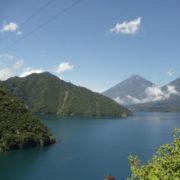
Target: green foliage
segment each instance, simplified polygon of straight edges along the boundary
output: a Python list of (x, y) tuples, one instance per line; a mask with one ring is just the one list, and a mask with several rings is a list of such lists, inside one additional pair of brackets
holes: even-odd
[(51, 114), (55, 114), (60, 116), (81, 117), (120, 117), (123, 115), (127, 115), (131, 112), (125, 108), (121, 106), (117, 103), (102, 95), (93, 92), (85, 88), (79, 87), (61, 80), (57, 77), (49, 73), (42, 73), (40, 74), (33, 74), (23, 78), (14, 77), (9, 79), (3, 83), (7, 88), (11, 90), (12, 94), (20, 99), (27, 104), (29, 109), (34, 113)]
[(174, 129), (173, 138), (173, 143), (171, 144), (166, 144), (161, 146), (156, 153), (153, 158), (149, 161), (147, 165), (140, 166), (140, 161), (137, 156), (131, 156), (130, 155), (129, 160), (131, 167), (131, 171), (132, 173), (131, 180), (179, 180), (180, 178), (180, 138), (177, 133), (180, 133), (180, 129)]
[(15, 98), (11, 96), (9, 92), (4, 88), (0, 85), (0, 152), (5, 151), (12, 149), (26, 148), (41, 145), (41, 146), (50, 144), (55, 143), (55, 139), (54, 138), (47, 128), (47, 127), (42, 124), (39, 120), (33, 118), (31, 114), (28, 111), (25, 105), (21, 103)]

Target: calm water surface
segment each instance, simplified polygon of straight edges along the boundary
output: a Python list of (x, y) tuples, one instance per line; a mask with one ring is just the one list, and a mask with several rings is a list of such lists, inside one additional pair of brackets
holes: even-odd
[(174, 127), (180, 127), (180, 113), (138, 113), (133, 116), (123, 119), (62, 119), (50, 116), (41, 116), (42, 121), (49, 127), (56, 137), (58, 141), (55, 145), (43, 148), (39, 148), (14, 151), (0, 154), (0, 180), (103, 180), (106, 175), (111, 174), (115, 176), (117, 180), (124, 180), (129, 174), (129, 166), (127, 157), (131, 154), (137, 154), (143, 162), (146, 162), (152, 155), (157, 147), (163, 143), (168, 143), (172, 141), (172, 132)]

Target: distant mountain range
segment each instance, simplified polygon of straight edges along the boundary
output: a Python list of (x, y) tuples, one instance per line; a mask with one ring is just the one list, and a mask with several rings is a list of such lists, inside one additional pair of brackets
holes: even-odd
[(138, 103), (141, 100), (147, 97), (146, 96), (145, 90), (149, 87), (152, 87), (154, 84), (151, 82), (138, 75), (132, 75), (132, 76), (120, 83), (102, 93), (104, 95), (116, 101), (121, 104), (125, 105), (129, 105)]
[(104, 92), (103, 94), (120, 103), (124, 105), (132, 111), (157, 111), (172, 112), (170, 111), (176, 112), (180, 112), (180, 78), (177, 79), (162, 87), (158, 86), (147, 80), (137, 75), (133, 75), (133, 76)]
[(73, 85), (73, 84), (66, 82), (51, 74), (47, 72), (43, 73), (37, 74), (32, 74), (24, 78), (16, 77), (11, 78), (5, 81), (1, 82), (4, 85), (10, 90), (12, 94), (26, 104), (29, 110), (34, 113), (49, 114), (53, 114), (65, 117), (120, 117), (128, 115), (132, 113), (124, 107), (109, 98), (97, 93), (95, 93), (85, 88)]

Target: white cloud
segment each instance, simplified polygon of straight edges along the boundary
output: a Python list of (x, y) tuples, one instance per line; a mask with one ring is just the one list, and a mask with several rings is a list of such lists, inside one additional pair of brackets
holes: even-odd
[(16, 57), (12, 55), (4, 53), (5, 54), (0, 54), (0, 80), (5, 80), (11, 77), (16, 76), (25, 77), (33, 73), (41, 73), (47, 71), (48, 71), (55, 74), (61, 79), (62, 79), (61, 73), (62, 73), (66, 71), (71, 70), (75, 67), (73, 65), (68, 62), (64, 62), (59, 65), (58, 68), (48, 69), (38, 68), (24, 67), (24, 60)]
[(24, 60), (23, 59), (19, 59), (11, 55), (7, 54), (0, 54), (0, 61), (4, 63), (1, 64), (2, 67), (0, 67), (0, 80), (5, 80), (16, 75), (17, 71), (21, 68), (24, 62)]
[(58, 66), (58, 67), (56, 71), (58, 73), (62, 73), (68, 70), (72, 70), (74, 67), (73, 65), (68, 62), (64, 62), (62, 63)]
[(167, 72), (168, 77), (169, 76), (173, 76), (175, 73), (175, 72), (171, 67)]
[(11, 31), (9, 32), (17, 31), (18, 27), (19, 28), (17, 24), (15, 23), (11, 22), (7, 24), (4, 24), (2, 28), (2, 32), (6, 32)]
[(139, 31), (141, 23), (142, 18), (140, 17), (139, 17), (134, 20), (126, 22), (128, 21), (125, 21), (121, 23), (117, 23), (114, 27), (110, 29), (110, 32), (118, 34), (122, 33), (120, 34), (135, 34)]
[(172, 86), (168, 85), (167, 87), (166, 85), (166, 90), (161, 90), (163, 89), (159, 86), (155, 86), (149, 87), (145, 90), (146, 98), (140, 99), (138, 99), (129, 95), (126, 96), (127, 98), (131, 100), (133, 104), (143, 103), (150, 102), (158, 101), (163, 100), (169, 99), (172, 95), (180, 95), (180, 92), (177, 91), (175, 86)]
[(36, 73), (41, 73), (45, 71), (42, 69), (33, 69), (29, 67), (25, 69), (24, 69), (23, 73), (19, 76), (21, 77), (25, 77), (31, 74)]
[(10, 70), (12, 69), (9, 68), (3, 68), (5, 69), (0, 69), (0, 80), (5, 80), (13, 76), (14, 76), (14, 72)]
[(0, 30), (2, 32), (14, 32), (18, 34), (19, 35), (23, 34), (21, 33), (23, 32), (19, 30), (19, 28), (18, 24), (14, 22), (9, 22), (11, 23), (4, 23), (1, 29)]
[(142, 100), (139, 99), (131, 96), (129, 95), (125, 96), (130, 100), (131, 100), (133, 104), (136, 104), (141, 103)]
[(0, 80), (5, 80), (9, 78), (17, 75), (20, 74), (20, 77), (24, 77), (33, 73), (40, 73), (44, 72), (44, 70), (39, 68), (40, 69), (26, 68), (22, 71), (22, 67), (24, 63), (24, 60), (22, 59), (20, 59), (12, 55), (8, 54), (0, 54)]
[(150, 101), (156, 101), (169, 99), (172, 95), (179, 95), (179, 93), (176, 89), (175, 86), (173, 86), (167, 85), (166, 88), (166, 90), (162, 90), (162, 88), (158, 86), (150, 87), (147, 88), (145, 92), (147, 96), (146, 100), (147, 102)]
[(162, 88), (158, 86), (154, 86), (152, 87), (148, 87), (145, 91), (145, 92), (147, 96), (144, 100), (144, 101), (148, 101), (146, 102), (150, 101), (154, 101), (161, 100), (165, 94), (161, 89)]
[(115, 99), (114, 97), (114, 101), (115, 101), (120, 104), (125, 104), (124, 99), (123, 101), (120, 97), (116, 97)]
[(167, 93), (167, 98), (168, 98), (172, 95), (180, 95), (180, 92), (177, 91), (175, 86), (171, 86), (169, 85), (165, 87), (167, 87), (167, 91), (166, 89)]

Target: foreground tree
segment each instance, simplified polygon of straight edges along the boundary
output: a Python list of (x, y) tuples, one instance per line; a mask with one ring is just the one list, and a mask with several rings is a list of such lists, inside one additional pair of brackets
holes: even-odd
[(155, 154), (153, 158), (145, 165), (140, 166), (140, 161), (137, 156), (131, 156), (129, 157), (129, 161), (131, 166), (131, 170), (132, 174), (130, 179), (133, 180), (179, 180), (180, 178), (180, 136), (179, 138), (180, 129), (174, 129), (173, 138), (173, 143), (171, 144), (166, 144), (161, 146)]

